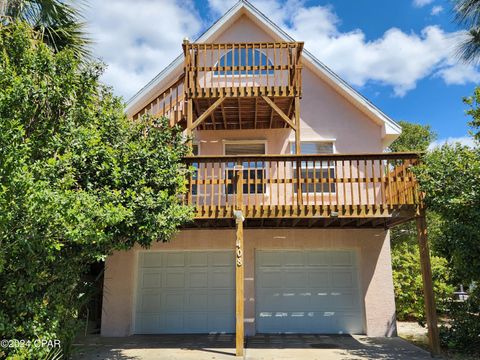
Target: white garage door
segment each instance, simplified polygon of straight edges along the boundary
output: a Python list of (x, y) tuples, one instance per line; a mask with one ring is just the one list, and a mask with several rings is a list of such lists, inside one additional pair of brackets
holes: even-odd
[(235, 332), (235, 289), (234, 258), (233, 251), (189, 252), (143, 252), (139, 254), (139, 266), (135, 329), (136, 334), (187, 333)]
[(363, 318), (358, 285), (357, 264), (355, 252), (351, 251), (256, 251), (256, 328), (258, 333), (323, 333), (327, 334), (342, 333), (363, 333)]

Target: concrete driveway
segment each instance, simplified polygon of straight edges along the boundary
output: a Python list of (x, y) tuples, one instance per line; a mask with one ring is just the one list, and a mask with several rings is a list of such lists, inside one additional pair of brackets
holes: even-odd
[[(412, 360), (431, 359), (429, 353), (400, 338), (374, 338), (363, 336), (337, 335), (259, 335), (248, 338), (246, 342), (245, 359), (274, 360), (300, 359), (307, 360), (385, 359), (390, 360)], [(134, 336), (123, 338), (104, 338), (97, 336), (90, 336), (79, 340), (75, 347), (74, 360), (93, 359), (126, 360), (151, 360), (155, 359), (170, 360), (212, 360), (235, 359), (235, 335), (156, 335), (154, 336)]]

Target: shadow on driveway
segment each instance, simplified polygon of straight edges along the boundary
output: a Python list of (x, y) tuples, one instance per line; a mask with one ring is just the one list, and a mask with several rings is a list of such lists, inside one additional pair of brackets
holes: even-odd
[[(246, 339), (246, 359), (278, 360), (296, 359), (309, 360), (319, 359), (326, 360), (376, 359), (393, 360), (422, 360), (431, 359), (429, 353), (400, 338), (372, 338), (364, 336), (335, 335), (286, 334), (281, 335), (260, 334)], [(88, 359), (123, 360), (148, 360), (159, 359), (166, 360), (235, 359), (235, 336), (231, 334), (217, 334), (201, 335), (137, 335), (120, 338), (108, 338), (93, 336), (78, 339), (73, 359), (78, 360)]]

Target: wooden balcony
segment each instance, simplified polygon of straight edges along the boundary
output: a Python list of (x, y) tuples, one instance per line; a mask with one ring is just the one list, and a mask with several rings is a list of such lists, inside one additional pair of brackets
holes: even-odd
[(384, 153), (380, 154), (336, 155), (280, 155), (248, 156), (207, 156), (189, 157), (185, 159), (186, 164), (195, 170), (188, 181), (188, 191), (182, 202), (195, 207), (195, 221), (188, 226), (197, 227), (234, 227), (234, 209), (242, 209), (246, 227), (330, 227), (355, 228), (390, 227), (412, 219), (422, 201), (412, 169), (419, 160), (417, 154), (407, 153)]
[(299, 100), (302, 91), (301, 58), (303, 43), (299, 42), (201, 44), (186, 41), (183, 45), (184, 55), (184, 72), (165, 90), (150, 101), (134, 115), (133, 120), (144, 114), (168, 117), (172, 125), (178, 125), (190, 131), (196, 128), (203, 130), (247, 129), (295, 128), (299, 112)]

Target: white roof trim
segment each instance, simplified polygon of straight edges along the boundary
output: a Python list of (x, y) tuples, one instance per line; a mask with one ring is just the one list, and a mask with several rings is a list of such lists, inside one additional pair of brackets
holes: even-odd
[[(307, 50), (305, 48), (302, 55), (306, 65), (309, 65), (318, 75), (349, 100), (356, 107), (368, 115), (375, 121), (382, 126), (382, 136), (384, 139), (384, 144), (390, 144), (401, 132), (401, 127), (366, 98), (353, 88)], [(265, 26), (267, 27), (269, 31), (283, 41), (296, 41), (246, 0), (240, 0), (194, 42), (204, 42), (214, 36), (227, 24), (244, 13), (251, 14)], [(141, 105), (154, 96), (153, 92), (160, 88), (173, 80), (172, 75), (176, 69), (180, 69), (183, 64), (183, 54), (178, 57), (127, 102), (126, 112), (130, 115), (139, 109)]]

